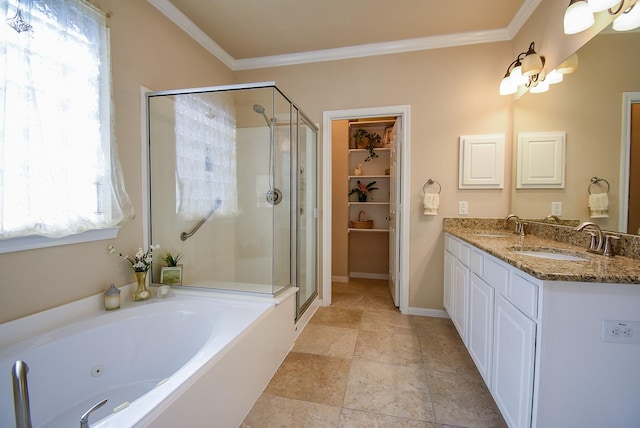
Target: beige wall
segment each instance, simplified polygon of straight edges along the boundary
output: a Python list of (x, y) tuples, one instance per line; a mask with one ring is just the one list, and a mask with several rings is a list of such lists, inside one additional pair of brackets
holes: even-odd
[[(498, 87), (511, 53), (511, 43), (505, 42), (366, 58), (236, 72), (237, 82), (273, 80), (302, 107), (312, 120), (321, 123), (323, 111), (396, 105), (411, 105), (410, 210), (410, 257), (409, 264), (410, 306), (424, 308), (442, 308), (443, 260), (443, 244), (442, 221), (444, 217), (457, 216), (457, 203), (461, 200), (469, 201), (469, 216), (503, 216), (509, 213), (510, 189), (478, 191), (458, 190), (458, 136), (466, 134), (502, 133), (507, 136), (506, 173), (510, 178), (511, 138), (511, 98), (498, 96)], [(429, 177), (442, 183), (440, 211), (438, 217), (426, 217), (421, 213), (422, 185)]]
[[(112, 242), (106, 241), (0, 255), (0, 322), (9, 320), (101, 292), (113, 281), (117, 285), (133, 282), (133, 275), (124, 262), (106, 253), (106, 246), (111, 242), (124, 251), (132, 251), (142, 243), (141, 124), (139, 86), (145, 86), (154, 90), (270, 80), (274, 80), (316, 123), (321, 123), (323, 112), (329, 110), (408, 104), (411, 108), (410, 243), (409, 302), (411, 307), (442, 308), (443, 256), (442, 218), (457, 216), (457, 201), (469, 201), (469, 216), (504, 216), (510, 211), (510, 189), (478, 191), (457, 190), (458, 137), (464, 134), (505, 133), (507, 137), (506, 160), (511, 159), (511, 98), (498, 96), (498, 86), (514, 51), (520, 51), (537, 34), (545, 34), (543, 47), (553, 47), (553, 35), (547, 31), (548, 12), (537, 17), (521, 40), (358, 59), (245, 71), (233, 73), (176, 27), (144, 0), (99, 0), (99, 6), (110, 12), (116, 131), (126, 184), (138, 215), (135, 220), (124, 225), (118, 239)], [(437, 217), (424, 217), (420, 206), (423, 184), (429, 177), (442, 183), (440, 212)], [(544, 0), (537, 9), (555, 8), (556, 0)], [(505, 173), (510, 178), (512, 164), (507, 161)]]
[(132, 252), (142, 245), (142, 225), (141, 118), (140, 85), (156, 90), (233, 83), (232, 72), (163, 16), (145, 0), (98, 0), (97, 5), (110, 13), (113, 86), (117, 143), (127, 189), (133, 202), (137, 218), (123, 226), (116, 240), (104, 241), (4, 254), (0, 255), (0, 323), (104, 291), (112, 281), (118, 286), (135, 281), (135, 277), (125, 262), (107, 253), (107, 245), (111, 243), (124, 252)]

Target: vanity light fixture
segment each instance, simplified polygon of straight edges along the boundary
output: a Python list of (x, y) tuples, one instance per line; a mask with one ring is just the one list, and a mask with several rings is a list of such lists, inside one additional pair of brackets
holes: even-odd
[(640, 7), (637, 2), (626, 10), (615, 19), (612, 26), (613, 30), (618, 31), (626, 31), (633, 30), (640, 27)]
[[(586, 30), (592, 26), (595, 22), (594, 13), (596, 13), (607, 10), (610, 15), (616, 15), (624, 10), (613, 22), (613, 29), (617, 31), (627, 31), (640, 27), (640, 7), (635, 7), (640, 0), (571, 0), (564, 14), (564, 30), (565, 34), (575, 34)], [(615, 9), (614, 5), (618, 5)]]
[(540, 78), (545, 62), (544, 57), (536, 53), (535, 48), (535, 43), (531, 42), (530, 46), (526, 52), (521, 52), (513, 62), (508, 67), (504, 77), (501, 82), (500, 87), (500, 95), (510, 95), (518, 92), (518, 87), (523, 86), (528, 88), (536, 85), (538, 81), (542, 81), (545, 77)]

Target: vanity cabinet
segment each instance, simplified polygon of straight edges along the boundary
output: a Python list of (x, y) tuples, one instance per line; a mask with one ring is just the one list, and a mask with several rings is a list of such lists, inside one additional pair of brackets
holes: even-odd
[[(535, 313), (531, 308), (536, 306), (537, 294), (524, 292), (525, 280), (514, 274), (508, 265), (447, 234), (445, 240), (446, 244), (445, 263), (445, 297), (450, 300), (445, 307), (458, 331), (481, 375), (510, 427), (531, 427), (531, 421), (536, 334), (536, 320), (530, 317)], [(523, 312), (520, 307), (528, 308), (528, 313)], [(520, 285), (512, 288), (514, 281)]]
[(469, 323), (467, 341), (467, 345), (469, 352), (486, 384), (491, 385), (492, 366), (493, 326), (494, 298), (495, 290), (475, 273), (471, 275), (469, 285)]
[(503, 295), (497, 293), (495, 297), (494, 326), (493, 361), (493, 372), (490, 389), (509, 426), (516, 427), (529, 427), (531, 422), (531, 413), (532, 403), (536, 323), (521, 312)]
[(570, 428), (595, 427), (637, 428), (640, 420), (640, 408), (637, 404), (640, 393), (640, 343), (613, 343), (606, 337), (605, 320), (640, 321), (640, 284), (588, 283), (540, 280), (446, 232), (445, 237), (444, 305), (509, 427), (514, 428)]

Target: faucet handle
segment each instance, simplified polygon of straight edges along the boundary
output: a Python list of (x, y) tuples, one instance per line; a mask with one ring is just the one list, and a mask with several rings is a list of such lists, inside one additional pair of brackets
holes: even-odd
[(595, 232), (593, 232), (589, 231), (590, 239), (589, 249), (588, 250), (592, 252), (596, 251), (597, 247), (597, 236)]
[(81, 418), (80, 423), (80, 427), (83, 428), (89, 428), (89, 424), (88, 422), (90, 414), (107, 403), (108, 399), (105, 399), (100, 402), (97, 403), (84, 413)]
[(604, 256), (613, 257), (615, 256), (615, 251), (613, 247), (613, 245), (611, 241), (612, 239), (619, 240), (620, 238), (619, 236), (607, 233), (605, 236), (604, 250), (603, 253)]

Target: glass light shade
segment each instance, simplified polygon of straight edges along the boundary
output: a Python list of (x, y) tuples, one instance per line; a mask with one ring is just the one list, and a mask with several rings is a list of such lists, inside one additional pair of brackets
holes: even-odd
[(561, 74), (568, 74), (572, 73), (576, 71), (578, 67), (578, 56), (574, 53), (556, 68), (556, 71)]
[(619, 3), (623, 0), (588, 0), (588, 5), (592, 12), (599, 12), (611, 8)]
[(549, 85), (554, 84), (562, 82), (563, 78), (563, 74), (560, 73), (555, 69), (548, 73), (548, 74), (545, 79), (545, 80)]
[(542, 61), (540, 57), (536, 52), (532, 54), (526, 55), (522, 61), (522, 75), (527, 77), (539, 74), (543, 67)]
[(524, 84), (529, 80), (524, 76), (522, 74), (522, 69), (521, 65), (518, 65), (512, 69), (510, 75), (510, 80), (517, 86), (519, 86)]
[(564, 15), (564, 30), (565, 34), (576, 34), (589, 28), (594, 24), (595, 20), (592, 12), (586, 0), (572, 0)]
[(531, 87), (530, 90), (531, 93), (538, 93), (547, 92), (549, 89), (549, 83), (545, 80), (537, 82), (537, 85)]
[(624, 13), (620, 14), (614, 21), (612, 25), (613, 30), (618, 31), (627, 31), (635, 29), (640, 27), (640, 6), (637, 2), (632, 8)]
[(517, 90), (517, 84), (514, 83), (509, 76), (505, 76), (502, 80), (500, 84), (500, 95), (509, 95), (514, 94)]

